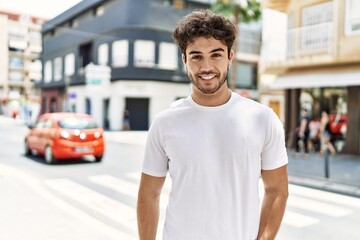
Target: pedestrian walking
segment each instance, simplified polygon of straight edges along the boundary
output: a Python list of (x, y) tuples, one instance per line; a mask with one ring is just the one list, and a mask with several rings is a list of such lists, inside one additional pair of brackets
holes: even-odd
[(130, 111), (126, 109), (124, 112), (123, 119), (123, 129), (124, 131), (128, 131), (131, 130), (130, 117)]
[(306, 157), (308, 153), (309, 138), (310, 130), (309, 126), (310, 122), (310, 117), (308, 113), (308, 110), (304, 108), (301, 112), (300, 123), (299, 130), (297, 135), (296, 146), (296, 153), (298, 154), (300, 153), (300, 149), (303, 149)]
[[(180, 21), (173, 34), (182, 54), (182, 59), (192, 84), (192, 92), (184, 101), (157, 115), (149, 130), (139, 190), (137, 207), (139, 236), (140, 240), (155, 240), (159, 216), (159, 197), (168, 172), (172, 180), (172, 186), (167, 209), (163, 235), (163, 240), (237, 240), (274, 239), (282, 221), (288, 193), (287, 165), (288, 161), (285, 145), (283, 127), (278, 117), (271, 109), (252, 100), (240, 96), (229, 89), (227, 83), (227, 75), (234, 58), (232, 47), (236, 34), (235, 26), (228, 20), (209, 11), (194, 11)], [(265, 194), (260, 208), (259, 190), (258, 185), (260, 176), (264, 184)]]
[(332, 143), (331, 142), (331, 132), (330, 123), (329, 110), (325, 110), (327, 109), (323, 110), (321, 114), (320, 125), (321, 146), (321, 153), (325, 153), (325, 151), (330, 151), (330, 153), (334, 155), (336, 152), (336, 151)]

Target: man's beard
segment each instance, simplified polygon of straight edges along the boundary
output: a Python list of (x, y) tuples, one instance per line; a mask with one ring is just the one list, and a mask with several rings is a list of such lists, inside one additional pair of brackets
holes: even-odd
[[(228, 69), (222, 80), (216, 86), (212, 88), (206, 88), (201, 86), (197, 80), (196, 82), (191, 74), (188, 74), (188, 76), (192, 83), (198, 90), (204, 94), (213, 94), (217, 92), (227, 81), (228, 77), (228, 73), (229, 69)], [(196, 75), (199, 75), (203, 74), (203, 72), (199, 74)], [(209, 74), (211, 73), (206, 73)], [(196, 76), (194, 77), (197, 78)]]

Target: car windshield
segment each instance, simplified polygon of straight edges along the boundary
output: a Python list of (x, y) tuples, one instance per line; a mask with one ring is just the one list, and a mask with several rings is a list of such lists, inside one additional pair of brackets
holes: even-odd
[(59, 125), (61, 128), (70, 129), (90, 129), (97, 128), (97, 125), (94, 119), (88, 118), (66, 118), (60, 121), (59, 120)]

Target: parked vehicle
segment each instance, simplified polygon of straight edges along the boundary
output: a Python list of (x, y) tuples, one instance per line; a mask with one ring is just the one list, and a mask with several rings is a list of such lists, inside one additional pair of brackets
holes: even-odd
[(46, 163), (51, 164), (57, 161), (69, 159), (80, 158), (90, 155), (94, 156), (96, 162), (101, 162), (105, 150), (103, 135), (104, 130), (98, 126), (94, 118), (87, 114), (71, 113), (46, 113), (40, 117), (33, 127), (30, 127), (30, 130), (26, 136), (24, 141), (25, 151), (25, 155), (30, 155), (35, 152), (44, 156)]

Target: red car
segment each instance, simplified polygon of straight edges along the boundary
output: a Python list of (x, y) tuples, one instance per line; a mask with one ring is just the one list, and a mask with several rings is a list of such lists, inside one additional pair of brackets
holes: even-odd
[(59, 160), (79, 158), (90, 155), (94, 156), (96, 162), (99, 162), (103, 159), (104, 149), (103, 129), (97, 126), (95, 119), (89, 115), (76, 113), (48, 113), (41, 116), (25, 137), (25, 155), (30, 155), (35, 152), (41, 155), (44, 155), (46, 163), (51, 164)]

